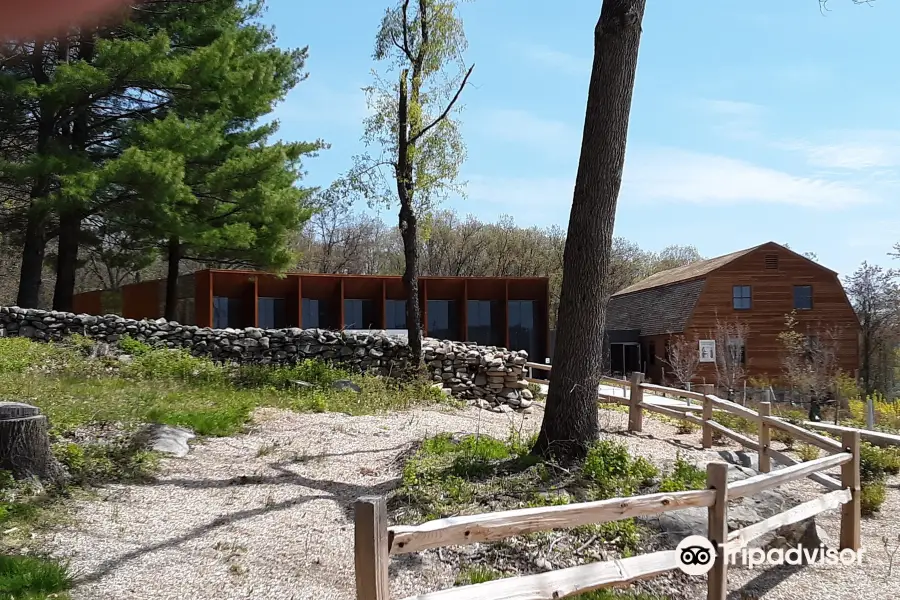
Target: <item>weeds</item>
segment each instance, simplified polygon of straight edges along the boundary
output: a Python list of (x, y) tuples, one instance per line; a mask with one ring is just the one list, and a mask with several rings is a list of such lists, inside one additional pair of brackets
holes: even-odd
[(797, 448), (797, 452), (801, 461), (806, 462), (814, 460), (818, 458), (820, 453), (819, 448), (815, 446), (807, 444), (802, 444)]
[(688, 462), (678, 453), (672, 472), (664, 477), (660, 483), (659, 492), (666, 492), (668, 493), (680, 491), (705, 489), (707, 485), (707, 475), (703, 470)]
[(54, 597), (60, 600), (68, 596), (57, 595), (72, 587), (72, 580), (66, 566), (51, 560), (27, 556), (10, 556), (0, 555), (0, 598), (10, 598), (16, 600), (43, 600), (49, 597)]
[(862, 484), (860, 496), (861, 512), (862, 516), (871, 516), (879, 511), (886, 498), (886, 485), (883, 480), (880, 479)]

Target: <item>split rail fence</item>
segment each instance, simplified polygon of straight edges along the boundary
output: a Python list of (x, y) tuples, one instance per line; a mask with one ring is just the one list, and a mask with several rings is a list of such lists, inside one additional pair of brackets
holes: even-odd
[[(711, 448), (714, 431), (758, 452), (760, 474), (739, 481), (727, 483), (728, 464), (711, 462), (707, 467), (707, 489), (653, 494), (557, 506), (538, 507), (445, 518), (410, 526), (388, 526), (386, 500), (382, 497), (362, 497), (355, 503), (355, 564), (357, 600), (390, 600), (389, 562), (391, 556), (451, 546), (498, 541), (519, 535), (660, 514), (692, 507), (705, 507), (708, 511), (708, 539), (718, 549), (712, 569), (707, 574), (707, 600), (726, 600), (728, 558), (765, 534), (833, 509), (841, 508), (840, 549), (860, 550), (860, 432), (856, 430), (841, 431), (841, 442), (771, 416), (769, 403), (761, 403), (759, 412), (714, 396), (644, 383), (638, 373), (628, 383), (610, 379), (630, 388), (629, 398), (601, 394), (599, 401), (629, 404), (629, 431), (641, 432), (645, 410), (701, 425), (704, 448)], [(412, 596), (404, 600), (554, 600), (602, 588), (622, 586), (680, 568), (677, 550), (664, 550), (636, 556), (452, 588)], [(728, 500), (754, 495), (806, 476), (831, 490), (816, 498), (737, 531), (727, 532)], [(769, 446), (773, 427), (832, 453), (809, 462), (799, 462)], [(714, 408), (756, 421), (760, 436), (757, 442), (714, 421)], [(700, 405), (674, 408), (644, 402), (644, 390), (662, 396), (697, 400)], [(840, 466), (840, 480), (823, 473)], [(771, 473), (771, 460), (787, 465)], [(547, 365), (530, 362), (528, 366), (550, 369)]]

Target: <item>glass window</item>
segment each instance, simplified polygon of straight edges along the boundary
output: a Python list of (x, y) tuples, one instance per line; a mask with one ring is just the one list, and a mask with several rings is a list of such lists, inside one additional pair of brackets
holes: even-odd
[(344, 327), (347, 329), (372, 329), (377, 327), (375, 304), (373, 300), (361, 299), (344, 299)]
[(302, 316), (302, 326), (305, 328), (320, 328), (320, 301), (316, 299), (303, 298), (301, 302)]
[(500, 303), (495, 301), (473, 300), (467, 300), (467, 314), (468, 340), (483, 345), (494, 345), (503, 344), (498, 340), (502, 332), (502, 323), (499, 323), (499, 331), (492, 324), (503, 319), (499, 316)]
[(258, 327), (265, 329), (273, 329), (286, 327), (286, 302), (284, 298), (259, 297), (258, 300)]
[(537, 333), (534, 320), (535, 310), (534, 301), (526, 300), (508, 301), (509, 327), (509, 341), (510, 349), (527, 351), (532, 358), (543, 354), (538, 352)]
[(729, 360), (729, 364), (738, 364), (746, 365), (746, 350), (744, 340), (740, 338), (728, 338), (727, 343), (727, 359)]
[(427, 333), (429, 337), (447, 340), (458, 340), (459, 334), (457, 304), (455, 300), (428, 300), (427, 307)]
[(809, 310), (813, 308), (812, 286), (808, 285), (794, 285), (794, 300), (793, 305), (794, 309), (803, 310)]
[(388, 299), (385, 306), (386, 320), (386, 329), (391, 330), (403, 330), (407, 329), (406, 304), (406, 300), (394, 300)]
[(213, 328), (239, 328), (242, 321), (241, 316), (241, 303), (239, 299), (215, 296), (213, 299)]
[(749, 310), (751, 307), (751, 286), (745, 285), (735, 285), (733, 288), (733, 308), (737, 310)]

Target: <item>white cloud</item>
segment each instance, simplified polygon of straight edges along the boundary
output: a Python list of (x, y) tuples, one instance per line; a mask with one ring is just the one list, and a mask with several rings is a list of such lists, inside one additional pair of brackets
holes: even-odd
[(900, 167), (900, 131), (886, 130), (839, 131), (820, 138), (820, 141), (802, 140), (789, 140), (779, 144), (782, 148), (802, 153), (810, 165), (821, 168), (857, 171)]
[(466, 121), (467, 125), (474, 125), (480, 135), (497, 140), (519, 144), (525, 144), (544, 151), (555, 156), (562, 154), (566, 156), (577, 155), (581, 144), (580, 133), (568, 124), (562, 121), (543, 118), (525, 110), (513, 109), (490, 109), (476, 114)]
[(592, 66), (592, 56), (578, 56), (550, 48), (546, 46), (529, 44), (530, 45), (515, 45), (515, 51), (519, 53), (528, 61), (543, 67), (570, 75), (584, 75), (590, 73)]
[(818, 209), (832, 209), (861, 204), (877, 200), (871, 193), (851, 183), (818, 177), (804, 177), (726, 157), (670, 148), (657, 148), (646, 151), (638, 150), (629, 154), (626, 163), (622, 195), (641, 201), (668, 201), (720, 205), (747, 203), (781, 204)]

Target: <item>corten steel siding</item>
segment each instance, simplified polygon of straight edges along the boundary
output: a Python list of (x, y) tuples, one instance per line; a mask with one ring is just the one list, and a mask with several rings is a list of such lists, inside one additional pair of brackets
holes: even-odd
[[(685, 329), (686, 336), (709, 339), (718, 319), (738, 318), (746, 323), (749, 329), (745, 346), (746, 369), (749, 376), (764, 376), (775, 379), (782, 376), (782, 347), (777, 335), (785, 329), (785, 316), (794, 309), (794, 285), (808, 285), (812, 287), (812, 309), (796, 311), (799, 332), (813, 334), (818, 330), (833, 329), (839, 333), (838, 362), (844, 372), (854, 376), (858, 367), (859, 323), (837, 275), (833, 272), (799, 255), (775, 245), (765, 245), (708, 274), (704, 287)], [(733, 286), (751, 286), (751, 301), (749, 310), (733, 309)], [(712, 363), (701, 363), (694, 380), (715, 381), (715, 369)]]
[[(282, 277), (258, 272), (223, 270), (209, 270), (196, 272), (196, 325), (213, 327), (213, 297), (224, 297), (237, 300), (241, 303), (240, 322), (228, 325), (235, 327), (259, 326), (258, 307), (260, 298), (284, 298), (286, 326), (303, 327), (303, 299), (317, 300), (324, 319), (317, 324), (322, 328), (340, 329), (348, 327), (345, 300), (362, 300), (374, 307), (374, 327), (384, 329), (387, 324), (386, 311), (388, 300), (404, 301), (406, 296), (401, 278), (396, 276), (372, 276), (305, 274), (288, 274)], [(495, 301), (498, 309), (491, 320), (492, 337), (505, 347), (510, 345), (509, 302), (514, 301), (531, 301), (533, 305), (533, 347), (530, 351), (531, 359), (542, 361), (547, 354), (549, 281), (545, 278), (495, 278), (421, 277), (418, 283), (424, 335), (430, 336), (428, 306), (431, 301), (434, 323), (449, 323), (452, 339), (467, 341), (469, 336), (468, 319), (468, 300)], [(448, 308), (453, 314), (445, 314)]]
[(126, 285), (122, 287), (122, 316), (131, 319), (159, 318), (164, 315), (160, 312), (161, 300), (165, 295), (165, 280), (154, 280), (135, 284)]
[(104, 314), (104, 308), (102, 299), (103, 291), (99, 290), (75, 294), (73, 298), (73, 312), (83, 314), (100, 315)]

